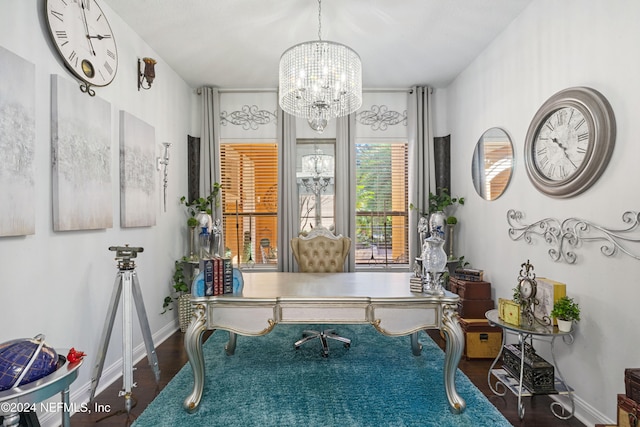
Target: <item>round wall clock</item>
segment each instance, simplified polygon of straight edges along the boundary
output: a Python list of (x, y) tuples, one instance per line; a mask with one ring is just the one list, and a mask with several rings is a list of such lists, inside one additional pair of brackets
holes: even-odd
[(118, 65), (118, 55), (114, 36), (108, 21), (96, 0), (46, 0), (46, 10), (47, 24), (51, 37), (64, 64), (75, 76), (83, 82), (80, 86), (81, 90), (93, 96), (95, 93), (90, 86), (105, 86), (111, 83), (115, 77)]
[(531, 181), (538, 190), (552, 197), (563, 198), (577, 195), (589, 188), (600, 176), (608, 164), (614, 147), (616, 134), (616, 124), (612, 108), (606, 98), (596, 90), (586, 87), (574, 87), (556, 93), (543, 104), (534, 116), (527, 133), (525, 143), (525, 162), (527, 173)]

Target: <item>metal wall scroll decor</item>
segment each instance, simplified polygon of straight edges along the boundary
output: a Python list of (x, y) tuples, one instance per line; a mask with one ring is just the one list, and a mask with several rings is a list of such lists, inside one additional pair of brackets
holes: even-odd
[(371, 126), (372, 130), (376, 131), (379, 130), (383, 131), (387, 130), (388, 126), (401, 124), (405, 126), (407, 125), (407, 109), (402, 112), (394, 111), (390, 111), (386, 105), (372, 105), (370, 110), (362, 110), (356, 114), (356, 120), (361, 124), (367, 126)]
[(527, 243), (532, 244), (534, 236), (540, 236), (552, 248), (547, 251), (554, 261), (563, 261), (569, 264), (575, 264), (577, 257), (573, 249), (581, 247), (584, 242), (599, 242), (601, 254), (610, 257), (620, 252), (640, 261), (640, 256), (633, 253), (625, 246), (629, 243), (640, 243), (640, 212), (626, 211), (622, 216), (623, 228), (607, 228), (579, 218), (568, 218), (561, 221), (554, 218), (545, 218), (528, 225), (521, 222), (524, 215), (521, 211), (510, 209), (507, 213), (507, 221), (510, 227), (508, 231), (509, 236), (513, 241), (522, 239)]
[(260, 125), (273, 124), (277, 124), (277, 117), (276, 113), (265, 110), (260, 110), (258, 106), (254, 105), (244, 105), (240, 111), (233, 111), (229, 113), (225, 111), (220, 112), (220, 121), (222, 125), (233, 124), (231, 125), (242, 126), (244, 130), (257, 130)]

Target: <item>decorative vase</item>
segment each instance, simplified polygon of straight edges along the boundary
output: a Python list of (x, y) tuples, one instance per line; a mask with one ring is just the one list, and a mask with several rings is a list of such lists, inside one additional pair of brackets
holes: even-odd
[(571, 320), (567, 320), (557, 319), (558, 329), (561, 332), (570, 332), (572, 328), (573, 321)]
[(447, 240), (446, 238), (447, 247), (448, 259), (451, 260), (455, 259), (454, 252), (454, 238), (455, 224), (447, 224)]
[(195, 226), (190, 226), (189, 229), (189, 260), (192, 261), (197, 261), (198, 259), (197, 255), (195, 252)]
[(447, 255), (443, 248), (444, 240), (431, 236), (425, 240), (423, 245), (422, 260), (424, 292), (436, 295), (443, 295), (444, 292), (441, 281), (443, 273), (447, 264)]
[(198, 222), (200, 227), (207, 227), (207, 230), (210, 231), (212, 227), (212, 217), (205, 211), (200, 211), (196, 216), (196, 218)]
[(444, 240), (445, 238), (446, 214), (442, 211), (436, 211), (431, 214), (429, 218), (429, 229), (431, 236)]
[(202, 226), (201, 231), (199, 235), (199, 246), (198, 250), (200, 259), (211, 259), (210, 250), (210, 235), (206, 226)]

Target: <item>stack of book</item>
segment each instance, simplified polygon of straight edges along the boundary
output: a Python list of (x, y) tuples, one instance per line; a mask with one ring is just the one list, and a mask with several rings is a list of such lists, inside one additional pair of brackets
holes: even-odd
[(454, 277), (460, 279), (470, 281), (483, 281), (483, 270), (459, 267), (454, 270)]
[(214, 257), (200, 260), (200, 271), (203, 272), (204, 278), (204, 284), (205, 296), (214, 296), (233, 293), (233, 268), (230, 258)]

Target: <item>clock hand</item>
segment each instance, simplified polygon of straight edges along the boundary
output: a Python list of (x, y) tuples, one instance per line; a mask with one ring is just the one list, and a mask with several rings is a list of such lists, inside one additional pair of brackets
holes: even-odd
[(91, 38), (89, 35), (89, 31), (87, 22), (86, 17), (86, 13), (84, 0), (82, 0), (80, 4), (81, 4), (82, 14), (82, 20), (84, 25), (86, 37), (87, 37), (88, 42), (91, 54), (95, 56), (96, 54), (92, 43)]
[(92, 38), (98, 38), (96, 39), (101, 40), (107, 38), (111, 38), (111, 36), (110, 35), (104, 36), (100, 35), (90, 36), (92, 35), (87, 35), (87, 38), (91, 39)]
[(577, 169), (577, 167), (570, 157), (568, 155), (566, 149), (567, 151), (567, 147), (566, 147), (555, 138), (551, 138), (554, 143), (555, 143), (561, 148), (563, 153), (569, 162)]

